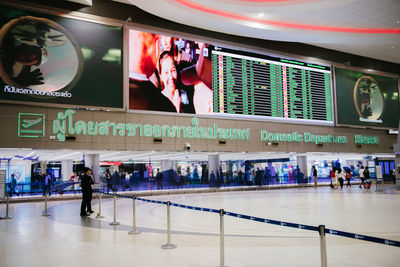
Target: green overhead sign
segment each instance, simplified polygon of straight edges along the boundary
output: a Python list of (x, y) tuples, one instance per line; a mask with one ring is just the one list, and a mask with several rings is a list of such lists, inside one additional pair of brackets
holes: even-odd
[[(346, 144), (349, 142), (348, 137), (344, 136), (327, 134), (327, 135), (313, 134), (309, 132), (300, 133), (296, 131), (291, 133), (275, 133), (264, 130), (260, 130), (260, 135), (261, 141), (265, 141), (277, 143), (281, 142), (298, 143), (314, 143), (318, 145), (329, 144)], [(367, 136), (356, 134), (354, 136), (354, 144), (379, 144), (379, 137), (375, 136)]]
[[(131, 122), (114, 122), (109, 120), (101, 121), (89, 121), (79, 120), (75, 121), (73, 117), (76, 111), (69, 108), (63, 112), (58, 112), (57, 117), (52, 123), (52, 133), (59, 142), (65, 141), (67, 136), (91, 135), (92, 136), (134, 136), (159, 138), (161, 137), (172, 138), (232, 140), (239, 141), (250, 141), (250, 128), (219, 128), (216, 122), (212, 126), (206, 127), (199, 126), (199, 118), (191, 118), (191, 125), (172, 125), (146, 124)], [(260, 130), (260, 140), (264, 142), (279, 143), (283, 142), (292, 143), (313, 143), (317, 145), (330, 144), (347, 144), (353, 139), (355, 144), (360, 145), (378, 145), (380, 140), (378, 136), (371, 136), (354, 134), (354, 139), (344, 135), (321, 134), (317, 134), (309, 132), (299, 132), (295, 131), (290, 133), (271, 132), (267, 130)], [(19, 113), (18, 118), (18, 136), (36, 138), (45, 136), (45, 114), (23, 113)]]
[(192, 118), (191, 125), (187, 126), (167, 125), (155, 125), (130, 122), (113, 122), (108, 120), (104, 121), (87, 121), (79, 120), (74, 122), (73, 117), (75, 110), (68, 109), (57, 114), (57, 119), (53, 121), (53, 133), (59, 141), (65, 141), (66, 135), (90, 135), (94, 136), (101, 135), (106, 136), (110, 135), (117, 136), (129, 136), (160, 137), (177, 138), (200, 139), (212, 139), (235, 140), (250, 140), (250, 129), (248, 128), (243, 129), (223, 128), (219, 128), (215, 122), (211, 127), (200, 127), (198, 118)]

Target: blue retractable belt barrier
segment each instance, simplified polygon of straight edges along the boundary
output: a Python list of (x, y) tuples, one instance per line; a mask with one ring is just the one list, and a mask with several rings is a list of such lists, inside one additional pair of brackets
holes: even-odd
[[(268, 219), (247, 215), (224, 211), (224, 215), (264, 223), (282, 226), (300, 229), (304, 230), (317, 231), (318, 233), (318, 226), (313, 226), (307, 225), (288, 222)], [(350, 238), (376, 243), (398, 247), (400, 247), (400, 242), (398, 241), (375, 237), (347, 232), (331, 229), (326, 228), (324, 233), (328, 234)], [(220, 210), (193, 206), (186, 205), (175, 203), (170, 202), (170, 206), (174, 206), (176, 207), (207, 212), (216, 213), (220, 214)], [(117, 194), (117, 196), (125, 198), (134, 198), (138, 200), (151, 203), (162, 204), (167, 205), (167, 201), (159, 201), (153, 200), (137, 197), (133, 197)], [(103, 194), (110, 195), (115, 195), (113, 194), (103, 192)]]
[(347, 232), (331, 229), (326, 228), (325, 231), (326, 234), (328, 234), (340, 236), (350, 238), (367, 241), (377, 243), (393, 246), (398, 247), (400, 247), (400, 242), (398, 241), (386, 239), (375, 237)]

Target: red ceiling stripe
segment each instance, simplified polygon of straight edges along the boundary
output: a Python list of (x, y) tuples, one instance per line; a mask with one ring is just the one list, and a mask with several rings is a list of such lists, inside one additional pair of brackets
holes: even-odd
[(325, 26), (305, 24), (300, 24), (289, 22), (268, 20), (257, 18), (248, 17), (225, 11), (215, 9), (204, 6), (191, 2), (187, 0), (172, 0), (189, 8), (211, 14), (237, 20), (249, 21), (267, 25), (272, 26), (285, 28), (305, 30), (321, 31), (334, 32), (358, 33), (371, 34), (400, 34), (400, 29), (371, 28), (359, 28), (343, 27)]
[(248, 2), (286, 2), (297, 1), (295, 0), (239, 0), (237, 1)]

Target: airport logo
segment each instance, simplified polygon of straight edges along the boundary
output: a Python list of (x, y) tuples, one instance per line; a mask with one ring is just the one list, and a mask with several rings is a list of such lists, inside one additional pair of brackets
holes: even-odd
[(45, 115), (43, 114), (25, 113), (19, 113), (18, 116), (18, 136), (20, 137), (37, 138), (44, 137), (45, 135)]
[(364, 236), (355, 234), (355, 236), (353, 236), (357, 239), (364, 239)]
[(395, 245), (395, 242), (390, 240), (386, 240), (383, 242), (387, 245)]

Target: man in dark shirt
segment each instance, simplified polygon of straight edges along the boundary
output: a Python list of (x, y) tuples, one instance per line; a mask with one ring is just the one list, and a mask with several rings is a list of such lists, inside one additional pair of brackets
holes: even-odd
[(157, 169), (156, 182), (157, 180), (157, 189), (161, 189), (163, 188), (162, 183), (163, 177), (163, 173), (159, 171), (161, 170)]
[(85, 172), (81, 179), (82, 195), (81, 211), (80, 214), (82, 216), (88, 216), (92, 213), (94, 212), (91, 208), (91, 203), (93, 189), (92, 191), (92, 184), (94, 184), (94, 183), (90, 175), (91, 175), (91, 169), (87, 167), (86, 166), (85, 171)]

